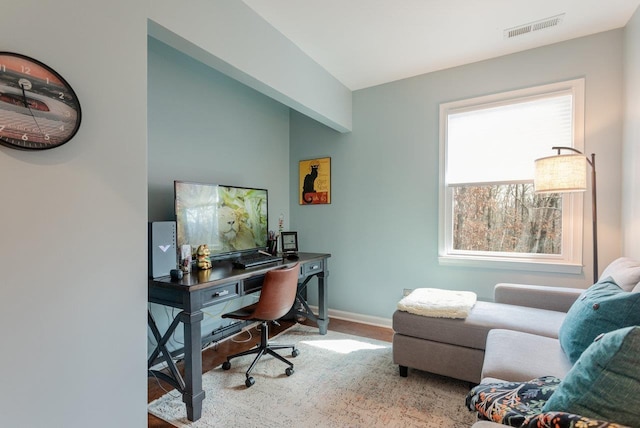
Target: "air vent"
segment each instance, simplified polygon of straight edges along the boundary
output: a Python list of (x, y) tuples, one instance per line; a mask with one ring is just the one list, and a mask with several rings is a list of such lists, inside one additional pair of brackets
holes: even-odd
[(504, 30), (504, 38), (507, 39), (519, 36), (536, 31), (545, 29), (556, 26), (562, 23), (565, 14), (561, 14), (551, 17), (547, 18), (530, 23), (510, 28)]

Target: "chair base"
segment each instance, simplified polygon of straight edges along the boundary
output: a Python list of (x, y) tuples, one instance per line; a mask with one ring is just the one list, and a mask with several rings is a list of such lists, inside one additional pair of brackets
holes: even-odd
[(226, 362), (221, 366), (225, 370), (229, 370), (231, 366), (230, 361), (235, 358), (248, 355), (257, 354), (246, 373), (246, 379), (245, 384), (248, 388), (256, 382), (250, 374), (260, 359), (266, 354), (270, 355), (281, 361), (289, 366), (285, 371), (286, 376), (291, 376), (294, 372), (294, 365), (290, 361), (274, 351), (281, 349), (292, 349), (291, 357), (295, 357), (300, 354), (295, 345), (269, 344), (268, 339), (268, 321), (261, 321), (261, 341), (256, 347), (249, 350), (228, 356)]

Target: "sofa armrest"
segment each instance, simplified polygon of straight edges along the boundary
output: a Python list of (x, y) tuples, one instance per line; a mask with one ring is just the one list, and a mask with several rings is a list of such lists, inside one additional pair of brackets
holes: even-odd
[(583, 291), (583, 289), (519, 284), (501, 283), (494, 286), (494, 298), (495, 302), (500, 303), (558, 311), (563, 312), (567, 312), (571, 306)]

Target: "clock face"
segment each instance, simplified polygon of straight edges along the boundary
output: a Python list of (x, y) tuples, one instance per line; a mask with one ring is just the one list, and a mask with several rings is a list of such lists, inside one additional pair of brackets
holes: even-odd
[(25, 150), (40, 150), (53, 148), (62, 145), (71, 139), (78, 130), (81, 119), (81, 109), (76, 95), (68, 83), (55, 71), (41, 62), (19, 54), (4, 52), (0, 52), (0, 144), (10, 147)]

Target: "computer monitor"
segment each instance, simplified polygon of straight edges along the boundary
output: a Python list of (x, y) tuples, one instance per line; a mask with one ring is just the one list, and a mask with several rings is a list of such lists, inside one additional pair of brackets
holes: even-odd
[(268, 234), (268, 194), (267, 189), (251, 188), (180, 181), (175, 181), (174, 185), (177, 245), (178, 249), (188, 243), (194, 253), (200, 244), (208, 244), (212, 259), (221, 259), (236, 256), (240, 253), (266, 250)]

